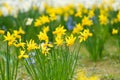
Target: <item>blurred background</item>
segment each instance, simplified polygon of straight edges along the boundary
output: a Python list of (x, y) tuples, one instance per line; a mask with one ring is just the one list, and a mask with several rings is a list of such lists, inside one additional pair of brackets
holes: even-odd
[(0, 13), (1, 11), (5, 14), (2, 15), (6, 15), (10, 13), (13, 15), (15, 15), (18, 11), (19, 9), (21, 12), (25, 12), (27, 11), (32, 7), (30, 6), (35, 6), (40, 8), (40, 10), (44, 10), (44, 4), (48, 4), (48, 5), (56, 7), (61, 6), (67, 5), (68, 4), (72, 4), (76, 5), (78, 4), (82, 4), (87, 8), (89, 8), (93, 5), (97, 5), (98, 7), (100, 3), (101, 4), (103, 2), (109, 5), (109, 3), (113, 3), (112, 4), (111, 6), (116, 10), (120, 8), (120, 0), (0, 0)]

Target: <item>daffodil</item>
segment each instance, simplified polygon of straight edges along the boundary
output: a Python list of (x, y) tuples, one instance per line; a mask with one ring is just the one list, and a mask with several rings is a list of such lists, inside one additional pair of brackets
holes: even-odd
[(14, 44), (15, 47), (20, 47), (24, 48), (25, 44), (25, 42), (22, 42), (20, 38), (18, 42), (16, 41)]
[(67, 44), (67, 46), (72, 46), (74, 43), (76, 39), (77, 38), (72, 35), (74, 34), (71, 34), (70, 37), (68, 37), (65, 39)]
[(15, 30), (13, 32), (13, 36), (16, 38), (21, 39), (21, 35), (19, 35), (19, 31)]
[(29, 42), (27, 40), (27, 49), (28, 51), (36, 49), (37, 49), (41, 48), (34, 42), (35, 41), (31, 39)]
[(48, 42), (48, 38), (47, 33), (43, 32), (40, 32), (38, 35), (38, 37), (40, 41), (44, 40), (44, 41)]
[(77, 24), (76, 25), (73, 29), (73, 33), (72, 31), (73, 34), (78, 33), (79, 33), (79, 31), (83, 30), (83, 26), (79, 23)]
[(90, 18), (85, 16), (84, 17), (82, 20), (82, 26), (89, 26), (93, 25), (93, 24), (92, 20), (88, 19)]
[(49, 52), (49, 51), (53, 46), (53, 45), (46, 42), (47, 43), (43, 43), (41, 44), (42, 54), (45, 54), (45, 57)]
[(50, 20), (53, 21), (57, 19), (57, 15), (56, 17), (55, 13), (51, 13), (50, 16)]
[(79, 35), (80, 41), (80, 42), (88, 40), (87, 39), (87, 38), (92, 36), (93, 34), (88, 30), (90, 29), (86, 29), (82, 32), (80, 32), (80, 37)]
[(40, 19), (36, 19), (35, 23), (34, 21), (34, 26), (37, 27), (41, 26), (42, 24), (41, 20)]
[(10, 32), (7, 32), (7, 33), (6, 37), (4, 34), (4, 39), (5, 37), (4, 41), (8, 41), (8, 44), (9, 46), (13, 44), (15, 40), (15, 39), (14, 35), (10, 34)]
[(43, 24), (51, 22), (50, 21), (49, 17), (47, 16), (42, 15), (44, 16), (39, 17), (42, 23)]
[(99, 16), (99, 18), (100, 24), (105, 25), (109, 22), (108, 21), (107, 16), (106, 16), (102, 14)]
[(49, 26), (44, 26), (43, 31), (45, 33), (47, 33), (49, 30)]
[(118, 34), (118, 29), (112, 29), (112, 34), (115, 35), (113, 34)]
[(0, 34), (4, 34), (6, 32), (4, 30), (0, 30)]
[(117, 15), (117, 18), (119, 22), (120, 20), (120, 9)]
[(25, 32), (22, 28), (21, 26), (18, 31), (18, 34), (25, 34)]
[(78, 13), (75, 14), (75, 17), (80, 17), (81, 19), (82, 15), (82, 12), (80, 10), (76, 12)]
[(92, 18), (95, 14), (94, 15), (94, 10), (90, 10), (88, 14), (89, 18)]
[(64, 26), (58, 25), (60, 26), (56, 28), (54, 32), (53, 30), (53, 34), (59, 35), (60, 36), (65, 34), (66, 30), (65, 28), (64, 30)]
[(63, 43), (63, 39), (60, 37), (56, 37), (55, 39), (55, 43), (57, 46), (61, 46)]
[(4, 15), (3, 14), (2, 10), (0, 10), (0, 16)]
[(24, 50), (20, 50), (20, 56), (19, 54), (18, 59), (24, 58), (28, 58), (29, 57), (27, 54), (26, 55)]

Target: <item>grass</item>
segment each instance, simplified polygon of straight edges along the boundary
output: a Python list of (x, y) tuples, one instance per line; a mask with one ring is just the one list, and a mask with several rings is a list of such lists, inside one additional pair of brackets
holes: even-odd
[(105, 48), (104, 52), (103, 50), (104, 56), (104, 58), (103, 59), (96, 62), (91, 61), (89, 57), (88, 59), (89, 55), (89, 54), (85, 48), (86, 47), (82, 47), (80, 51), (79, 62), (78, 60), (78, 65), (77, 69), (79, 70), (80, 69), (85, 69), (87, 71), (88, 75), (95, 75), (93, 74), (98, 75), (101, 77), (101, 80), (120, 80), (120, 69), (119, 71), (120, 67), (120, 53), (118, 53), (117, 46), (115, 39), (111, 38), (106, 42), (104, 49)]

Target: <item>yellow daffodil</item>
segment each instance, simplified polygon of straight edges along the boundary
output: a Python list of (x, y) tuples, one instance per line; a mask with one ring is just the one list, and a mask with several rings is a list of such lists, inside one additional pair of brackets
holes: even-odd
[(4, 34), (6, 32), (4, 30), (0, 30), (0, 34)]
[(40, 32), (38, 35), (38, 37), (40, 41), (44, 40), (44, 41), (48, 42), (48, 38), (47, 33), (43, 32)]
[(120, 9), (117, 15), (117, 18), (119, 22), (120, 20)]
[(55, 39), (55, 43), (57, 46), (61, 46), (63, 43), (63, 39), (60, 37), (56, 37)]
[(100, 24), (105, 25), (109, 22), (108, 21), (107, 16), (104, 16), (102, 13), (99, 17)]
[(90, 10), (88, 14), (89, 18), (91, 18), (95, 15), (93, 10)]
[(81, 19), (82, 15), (82, 12), (80, 10), (76, 12), (78, 13), (75, 14), (75, 17), (80, 17)]
[(41, 20), (40, 19), (36, 19), (35, 23), (34, 21), (34, 26), (37, 27), (41, 26), (42, 24)]
[(16, 29), (15, 31), (14, 29), (13, 34), (15, 38), (21, 39), (21, 35), (19, 35), (19, 33)]
[(25, 34), (25, 32), (22, 28), (21, 26), (18, 31), (18, 34)]
[(39, 46), (34, 42), (35, 41), (31, 39), (29, 42), (27, 40), (27, 49), (28, 51), (36, 49), (39, 49)]
[(48, 43), (43, 43), (41, 44), (42, 54), (45, 54), (46, 57), (47, 53), (49, 53), (50, 48), (54, 46), (53, 45)]
[(53, 21), (57, 19), (57, 15), (56, 17), (55, 13), (51, 13), (50, 16), (50, 20)]
[(47, 33), (49, 30), (49, 26), (44, 26), (43, 31), (45, 33)]
[(49, 17), (47, 16), (43, 16), (39, 17), (42, 23), (43, 24), (51, 22), (50, 21)]
[(18, 43), (17, 41), (16, 43), (15, 41), (14, 46), (18, 48), (19, 47), (20, 47), (24, 48), (25, 44), (23, 41), (22, 43), (20, 38)]
[(73, 34), (78, 33), (79, 33), (79, 31), (83, 30), (83, 26), (79, 23), (77, 24), (76, 25), (73, 29), (73, 33), (72, 31)]
[(71, 34), (70, 37), (68, 37), (65, 39), (67, 44), (67, 46), (72, 46), (74, 43), (76, 39), (76, 37), (73, 37), (73, 34)]
[(24, 50), (20, 50), (20, 56), (19, 54), (18, 59), (24, 58), (28, 58), (29, 57), (27, 54), (26, 55)]
[(64, 26), (60, 26), (56, 28), (54, 32), (53, 30), (53, 34), (59, 35), (60, 36), (65, 34), (66, 30), (65, 28), (64, 30)]
[(4, 15), (3, 14), (2, 10), (0, 10), (0, 16)]
[(80, 44), (82, 41), (86, 41), (89, 36), (90, 36), (90, 37), (94, 34), (90, 33), (89, 29), (85, 29), (82, 33), (81, 31), (80, 34), (79, 39), (80, 37)]
[(118, 29), (112, 29), (112, 34), (115, 35), (113, 34), (118, 34)]
[(88, 19), (90, 18), (85, 16), (84, 17), (82, 20), (82, 26), (89, 26), (93, 25), (93, 24), (92, 20)]
[(6, 37), (4, 34), (4, 39), (5, 37), (4, 41), (8, 41), (8, 44), (9, 46), (13, 44), (15, 40), (15, 37), (14, 36), (9, 33), (11, 32), (7, 32), (7, 33)]

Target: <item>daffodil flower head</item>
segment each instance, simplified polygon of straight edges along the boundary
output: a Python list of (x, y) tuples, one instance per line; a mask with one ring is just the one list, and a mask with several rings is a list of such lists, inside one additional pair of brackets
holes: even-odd
[(25, 50), (20, 50), (20, 56), (19, 54), (18, 59), (24, 58), (28, 58), (29, 57), (26, 53), (25, 55)]

